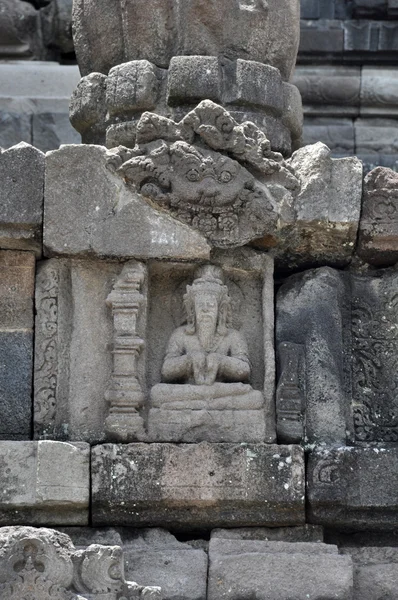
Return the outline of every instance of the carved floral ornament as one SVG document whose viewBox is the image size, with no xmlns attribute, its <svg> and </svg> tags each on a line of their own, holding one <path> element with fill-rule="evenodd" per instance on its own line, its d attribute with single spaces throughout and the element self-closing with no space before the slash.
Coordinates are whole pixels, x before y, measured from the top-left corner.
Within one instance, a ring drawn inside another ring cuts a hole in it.
<svg viewBox="0 0 398 600">
<path fill-rule="evenodd" d="M 155 600 L 161 600 L 160 587 L 143 587 L 125 580 L 124 573 L 123 550 L 117 546 L 103 546 L 94 544 L 83 550 L 76 550 L 68 536 L 50 529 L 27 527 L 0 527 L 0 600 L 83 600 L 96 598 L 110 600 L 140 600 L 144 598 Z"/>
<path fill-rule="evenodd" d="M 218 246 L 234 246 L 242 245 L 260 236 L 274 233 L 282 204 L 291 204 L 299 188 L 299 182 L 293 171 L 280 154 L 271 150 L 270 143 L 263 131 L 251 122 L 237 123 L 227 110 L 206 99 L 178 123 L 153 113 L 144 113 L 137 125 L 136 146 L 131 151 L 123 146 L 109 151 L 109 167 L 125 179 L 126 183 L 148 200 L 155 202 L 157 206 L 167 210 L 178 219 L 200 231 Z"/>
</svg>

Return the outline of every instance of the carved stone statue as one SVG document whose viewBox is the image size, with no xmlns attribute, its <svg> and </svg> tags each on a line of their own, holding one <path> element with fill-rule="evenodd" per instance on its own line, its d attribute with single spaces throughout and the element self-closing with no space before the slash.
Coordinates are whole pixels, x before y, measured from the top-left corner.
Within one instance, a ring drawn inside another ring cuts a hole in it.
<svg viewBox="0 0 398 600">
<path fill-rule="evenodd" d="M 231 326 L 231 299 L 220 268 L 210 265 L 198 268 L 192 285 L 188 285 L 184 299 L 187 321 L 185 325 L 176 329 L 169 340 L 162 369 L 162 377 L 165 383 L 154 386 L 151 396 L 153 403 L 188 401 L 187 408 L 203 407 L 203 401 L 209 402 L 209 408 L 219 409 L 226 408 L 257 408 L 263 404 L 262 392 L 256 391 L 248 384 L 251 370 L 247 344 L 242 334 Z"/>
</svg>

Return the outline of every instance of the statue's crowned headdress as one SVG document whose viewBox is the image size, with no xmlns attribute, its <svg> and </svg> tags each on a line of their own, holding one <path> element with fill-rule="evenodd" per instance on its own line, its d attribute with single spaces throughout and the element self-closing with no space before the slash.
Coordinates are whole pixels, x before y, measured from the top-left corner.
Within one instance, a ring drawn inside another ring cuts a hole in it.
<svg viewBox="0 0 398 600">
<path fill-rule="evenodd" d="M 187 331 L 194 334 L 196 325 L 195 322 L 194 296 L 198 293 L 212 293 L 218 295 L 219 307 L 218 332 L 225 336 L 231 320 L 230 310 L 231 300 L 228 293 L 228 287 L 225 285 L 223 272 L 221 268 L 214 265 L 205 265 L 200 267 L 196 270 L 194 280 L 192 284 L 187 286 L 187 290 L 184 296 L 184 303 L 187 314 Z"/>
</svg>

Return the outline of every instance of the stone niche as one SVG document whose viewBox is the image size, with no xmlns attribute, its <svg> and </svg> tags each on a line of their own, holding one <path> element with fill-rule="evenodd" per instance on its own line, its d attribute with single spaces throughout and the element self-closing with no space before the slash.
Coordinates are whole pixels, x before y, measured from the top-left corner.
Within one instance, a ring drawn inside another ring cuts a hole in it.
<svg viewBox="0 0 398 600">
<path fill-rule="evenodd" d="M 39 266 L 36 289 L 36 338 L 35 343 L 34 420 L 36 437 L 79 441 L 264 442 L 275 442 L 274 394 L 273 303 L 273 261 L 269 256 L 245 249 L 228 252 L 216 251 L 211 261 L 203 263 L 150 262 L 129 261 L 124 263 L 70 259 L 52 259 Z M 207 319 L 208 307 L 196 307 L 201 297 L 210 302 L 210 325 L 197 329 L 197 310 L 204 310 L 203 320 Z"/>
<path fill-rule="evenodd" d="M 224 270 L 216 265 L 198 268 L 192 265 L 153 263 L 150 268 L 150 307 L 148 313 L 148 370 L 147 383 L 150 390 L 148 426 L 150 441 L 198 442 L 204 440 L 212 442 L 271 442 L 275 440 L 273 405 L 274 373 L 273 340 L 272 260 L 268 256 L 254 255 L 242 251 L 237 254 L 223 257 Z M 207 315 L 213 311 L 218 323 L 214 334 Z M 214 302 L 218 302 L 218 317 L 216 307 L 211 308 Z"/>
<path fill-rule="evenodd" d="M 293 276 L 282 285 L 277 296 L 277 339 L 279 359 L 279 369 L 276 406 L 278 441 L 292 443 L 304 440 L 311 444 L 370 445 L 389 446 L 398 442 L 397 367 L 398 313 L 398 274 L 395 268 L 360 274 L 321 268 Z"/>
</svg>

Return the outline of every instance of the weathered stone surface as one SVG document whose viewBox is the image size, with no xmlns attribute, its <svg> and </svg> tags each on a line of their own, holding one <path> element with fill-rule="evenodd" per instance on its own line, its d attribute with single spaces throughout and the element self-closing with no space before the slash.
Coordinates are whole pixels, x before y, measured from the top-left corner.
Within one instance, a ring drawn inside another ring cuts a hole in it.
<svg viewBox="0 0 398 600">
<path fill-rule="evenodd" d="M 37 442 L 17 441 L 1 441 L 0 446 L 0 462 L 2 466 L 2 483 L 0 495 L 0 524 L 13 524 L 84 525 L 88 525 L 89 489 L 89 446 L 85 444 L 72 445 L 60 442 L 44 441 Z"/>
<path fill-rule="evenodd" d="M 44 172 L 44 156 L 42 152 L 24 142 L 0 153 L 0 174 L 2 183 L 0 195 L 0 248 L 10 249 L 31 250 L 41 255 L 41 233 L 43 214 Z"/>
<path fill-rule="evenodd" d="M 217 102 L 222 101 L 222 90 L 221 71 L 219 61 L 217 57 L 207 56 L 177 56 L 171 58 L 168 75 L 167 90 L 167 103 L 171 106 L 181 104 L 195 104 L 205 98 Z"/>
<path fill-rule="evenodd" d="M 78 146 L 70 145 L 50 153 L 46 156 L 46 173 L 44 239 L 45 248 L 48 255 L 62 255 L 150 258 L 207 258 L 209 254 L 209 246 L 201 235 L 161 211 L 156 209 L 141 196 L 129 190 L 121 179 L 107 168 L 108 155 L 106 149 L 98 146 Z"/>
<path fill-rule="evenodd" d="M 206 552 L 200 548 L 195 548 L 188 543 L 181 543 L 172 535 L 165 530 L 153 528 L 151 529 L 138 530 L 124 529 L 120 530 L 122 535 L 125 560 L 126 576 L 130 580 L 139 581 L 141 585 L 148 586 L 156 585 L 161 587 L 163 600 L 206 600 L 208 559 Z"/>
<path fill-rule="evenodd" d="M 148 420 L 149 441 L 201 442 L 275 442 L 274 405 L 273 291 L 273 265 L 268 256 L 243 249 L 232 253 L 218 252 L 216 264 L 197 267 L 174 264 L 152 265 L 149 295 L 151 299 L 148 330 L 150 405 Z M 170 319 L 165 322 L 164 315 L 165 306 L 169 306 Z"/>
<path fill-rule="evenodd" d="M 351 557 L 354 565 L 354 585 L 353 596 L 354 600 L 372 600 L 375 598 L 385 597 L 394 600 L 398 598 L 397 588 L 398 584 L 398 552 L 397 548 L 389 547 L 365 547 L 361 548 L 349 547 L 342 547 L 339 552 Z"/>
<path fill-rule="evenodd" d="M 106 305 L 106 299 L 121 270 L 120 264 L 96 263 L 52 259 L 39 265 L 36 289 L 36 317 L 34 401 L 34 419 L 35 435 L 40 438 L 93 441 L 104 439 L 106 418 L 108 413 L 108 405 L 105 399 L 105 392 L 112 373 L 112 354 L 106 349 L 112 345 L 113 327 L 110 308 Z M 97 373 L 92 378 L 89 373 Z"/>
<path fill-rule="evenodd" d="M 359 256 L 367 262 L 376 266 L 387 266 L 398 262 L 398 174 L 390 169 L 379 167 L 371 171 L 365 178 L 361 219 L 357 251 Z"/>
<path fill-rule="evenodd" d="M 73 93 L 70 108 L 70 115 L 73 125 L 81 134 L 84 143 L 106 144 L 109 149 L 121 145 L 133 148 L 142 126 L 140 119 L 146 110 L 171 118 L 177 123 L 188 114 L 197 103 L 204 100 L 211 101 L 227 106 L 234 119 L 241 125 L 248 120 L 258 126 L 270 141 L 271 148 L 287 156 L 291 154 L 292 144 L 296 147 L 301 136 L 303 119 L 300 93 L 294 85 L 284 82 L 278 69 L 258 62 L 240 59 L 235 61 L 221 56 L 173 56 L 168 70 L 161 69 L 147 60 L 135 60 L 113 67 L 108 76 L 98 73 L 92 73 L 83 77 Z M 178 137 L 168 135 L 165 141 L 177 141 Z M 188 141 L 192 135 L 187 132 L 182 141 Z M 158 133 L 164 133 L 165 118 Z"/>
<path fill-rule="evenodd" d="M 127 4 L 120 2 L 114 3 L 111 8 L 106 1 L 80 1 L 74 3 L 75 45 L 82 76 L 95 71 L 107 74 L 111 67 L 132 60 L 146 59 L 161 67 L 167 67 L 172 56 L 187 55 L 227 56 L 231 58 L 244 58 L 268 64 L 279 69 L 286 80 L 290 78 L 296 59 L 299 35 L 299 0 L 253 0 L 235 1 L 223 0 L 215 4 L 204 4 L 196 0 L 187 0 L 182 4 L 172 0 L 167 2 L 156 0 L 146 1 L 136 0 Z M 112 39 L 112 45 L 102 45 L 103 39 Z M 148 37 L 148 30 L 154 34 Z"/>
<path fill-rule="evenodd" d="M 334 156 L 342 155 L 343 156 L 349 156 L 355 154 L 355 135 L 354 124 L 351 119 L 331 117 L 306 117 L 304 122 L 303 137 L 304 145 L 312 145 L 318 143 L 320 140 L 330 148 Z"/>
<path fill-rule="evenodd" d="M 362 185 L 362 163 L 356 158 L 332 159 L 330 150 L 321 142 L 312 146 L 305 147 L 295 152 L 289 162 L 301 184 L 301 189 L 295 202 L 296 216 L 295 233 L 287 238 L 286 251 L 290 265 L 300 256 L 302 261 L 307 255 L 312 263 L 325 262 L 342 265 L 349 261 L 353 252 L 358 229 L 361 205 Z"/>
<path fill-rule="evenodd" d="M 12 600 L 30 597 L 44 600 L 52 598 L 59 600 L 101 600 L 106 596 L 107 600 L 116 600 L 122 597 L 128 600 L 138 600 L 145 598 L 161 599 L 160 587 L 143 587 L 133 582 L 126 581 L 124 576 L 123 551 L 118 545 L 107 546 L 96 544 L 80 550 L 76 550 L 69 537 L 65 534 L 50 529 L 27 527 L 2 527 L 0 531 L 0 568 L 1 572 L 0 589 L 0 597 Z"/>
<path fill-rule="evenodd" d="M 396 387 L 397 335 L 397 304 L 396 300 L 397 274 L 396 269 L 368 273 L 363 275 L 323 268 L 291 277 L 280 289 L 277 300 L 277 344 L 295 344 L 301 347 L 304 363 L 296 363 L 296 394 L 303 393 L 305 406 L 305 439 L 311 444 L 360 444 L 364 443 L 395 444 L 398 438 Z M 287 396 L 280 386 L 284 383 L 281 371 L 276 398 Z"/>
<path fill-rule="evenodd" d="M 143 60 L 128 62 L 114 67 L 110 70 L 106 86 L 106 101 L 109 114 L 118 116 L 142 110 L 150 110 L 154 108 L 157 100 L 159 84 L 157 74 L 157 69 L 148 61 Z"/>
<path fill-rule="evenodd" d="M 367 448 L 342 447 L 335 449 L 318 449 L 310 454 L 307 476 L 309 518 L 310 522 L 323 525 L 354 529 L 383 529 L 396 528 L 398 521 L 397 491 L 398 487 L 397 467 L 398 453 L 396 448 L 375 447 Z"/>
<path fill-rule="evenodd" d="M 361 71 L 360 67 L 347 67 L 341 66 L 331 67 L 323 66 L 300 66 L 296 69 L 293 82 L 298 88 L 301 94 L 306 115 L 317 116 L 324 116 L 331 115 L 340 119 L 345 116 L 358 116 L 360 107 Z"/>
<path fill-rule="evenodd" d="M 194 527 L 281 525 L 298 525 L 304 523 L 304 473 L 303 452 L 299 446 L 283 446 L 256 444 L 211 444 L 204 442 L 200 444 L 188 445 L 156 444 L 102 445 L 92 448 L 92 516 L 94 526 L 117 525 L 164 526 L 178 528 Z"/>
<path fill-rule="evenodd" d="M 361 100 L 361 116 L 380 115 L 393 117 L 397 115 L 398 89 L 398 80 L 397 76 L 398 72 L 397 68 L 384 69 L 379 67 L 378 68 L 364 67 L 362 71 Z"/>
<path fill-rule="evenodd" d="M 113 150 L 114 158 L 110 160 L 110 166 L 137 192 L 184 223 L 190 225 L 208 238 L 212 245 L 223 248 L 241 246 L 258 238 L 267 239 L 269 245 L 276 245 L 280 227 L 280 216 L 287 212 L 298 192 L 299 182 L 293 171 L 283 159 L 282 155 L 271 150 L 270 142 L 261 129 L 251 122 L 246 120 L 240 125 L 227 110 L 209 100 L 205 100 L 178 122 L 152 113 L 145 112 L 137 124 L 137 144 L 132 151 L 122 147 Z"/>
<path fill-rule="evenodd" d="M 40 38 L 38 34 L 39 24 L 38 13 L 32 5 L 26 2 L 19 0 L 1 0 L 0 5 L 0 12 L 1 16 L 0 21 L 0 55 L 3 60 L 8 59 L 23 58 L 35 56 L 37 59 L 40 55 Z"/>
<path fill-rule="evenodd" d="M 33 334 L 33 305 L 35 262 L 34 255 L 30 253 L 10 251 L 0 251 L 0 409 L 1 413 L 0 426 L 0 439 L 12 440 L 29 439 L 31 432 L 31 415 Z"/>
<path fill-rule="evenodd" d="M 275 528 L 267 527 L 234 528 L 232 529 L 216 529 L 211 532 L 211 539 L 226 540 L 258 540 L 268 542 L 280 541 L 285 542 L 324 542 L 323 527 L 307 524 L 303 526 Z"/>
<path fill-rule="evenodd" d="M 327 597 L 348 600 L 352 599 L 353 572 L 351 559 L 347 556 L 339 556 L 337 547 L 320 543 L 302 543 L 270 542 L 255 540 L 232 540 L 212 538 L 209 547 L 209 584 L 208 599 L 213 600 L 223 598 L 238 599 L 244 597 L 254 597 L 265 600 L 269 598 L 284 600 L 290 599 L 293 589 L 295 598 L 305 600 L 309 597 L 320 600 Z"/>
</svg>

